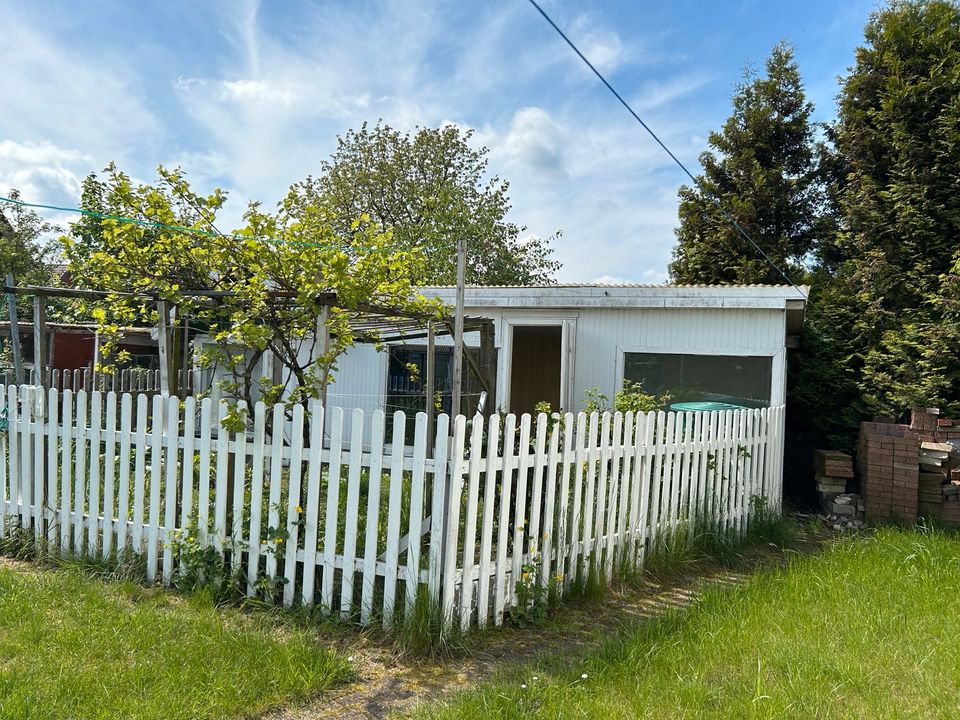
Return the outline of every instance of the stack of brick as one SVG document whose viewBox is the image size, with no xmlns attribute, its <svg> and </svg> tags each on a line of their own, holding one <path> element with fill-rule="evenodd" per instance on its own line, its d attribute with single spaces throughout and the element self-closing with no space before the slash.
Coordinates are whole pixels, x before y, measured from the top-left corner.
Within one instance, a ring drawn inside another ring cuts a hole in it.
<svg viewBox="0 0 960 720">
<path fill-rule="evenodd" d="M 866 422 L 861 424 L 861 430 L 857 460 L 867 520 L 912 524 L 916 522 L 918 513 L 919 437 L 917 432 L 908 427 L 889 423 Z"/>
<path fill-rule="evenodd" d="M 847 482 L 854 477 L 853 461 L 849 455 L 838 451 L 828 450 L 815 450 L 814 455 L 815 477 L 822 508 L 828 513 L 847 515 L 856 513 L 856 503 L 842 502 L 836 503 L 838 496 L 845 495 L 847 490 Z"/>
<path fill-rule="evenodd" d="M 921 442 L 919 460 L 920 465 L 919 480 L 919 504 L 918 511 L 921 516 L 950 526 L 960 526 L 960 471 L 957 467 L 960 462 L 960 450 L 949 443 L 927 441 Z"/>
</svg>

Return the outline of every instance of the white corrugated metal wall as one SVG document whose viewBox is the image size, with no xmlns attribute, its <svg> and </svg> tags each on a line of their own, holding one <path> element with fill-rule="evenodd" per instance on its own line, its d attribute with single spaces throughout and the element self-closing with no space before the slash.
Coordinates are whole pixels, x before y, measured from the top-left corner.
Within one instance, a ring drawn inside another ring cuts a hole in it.
<svg viewBox="0 0 960 720">
<path fill-rule="evenodd" d="M 678 308 L 633 309 L 591 308 L 572 310 L 467 308 L 467 314 L 489 317 L 495 321 L 498 356 L 498 403 L 504 406 L 508 398 L 510 357 L 510 335 L 514 325 L 556 324 L 568 326 L 566 341 L 573 344 L 572 365 L 566 368 L 571 379 L 566 395 L 567 410 L 580 410 L 587 390 L 597 387 L 611 398 L 622 383 L 624 352 L 651 352 L 720 355 L 746 355 L 773 357 L 772 405 L 782 404 L 785 398 L 785 314 L 783 310 L 760 309 Z M 387 352 L 377 352 L 372 345 L 357 345 L 339 360 L 335 382 L 328 392 L 328 404 L 349 410 L 357 407 L 367 410 L 385 408 Z M 468 345 L 478 345 L 478 337 L 466 337 Z M 450 338 L 437 338 L 437 344 L 449 344 Z"/>
</svg>

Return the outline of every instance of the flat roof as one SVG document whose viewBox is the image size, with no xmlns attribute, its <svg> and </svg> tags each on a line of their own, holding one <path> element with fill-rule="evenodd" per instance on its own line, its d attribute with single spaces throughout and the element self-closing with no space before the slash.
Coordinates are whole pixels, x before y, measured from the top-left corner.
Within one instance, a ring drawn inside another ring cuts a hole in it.
<svg viewBox="0 0 960 720">
<path fill-rule="evenodd" d="M 719 285 L 558 284 L 533 286 L 467 286 L 465 293 L 465 305 L 471 308 L 540 308 L 549 309 L 606 308 L 722 308 L 804 310 L 809 294 L 809 286 L 771 285 Z M 419 289 L 424 295 L 438 297 L 448 304 L 455 302 L 456 290 L 454 286 L 428 286 Z"/>
</svg>

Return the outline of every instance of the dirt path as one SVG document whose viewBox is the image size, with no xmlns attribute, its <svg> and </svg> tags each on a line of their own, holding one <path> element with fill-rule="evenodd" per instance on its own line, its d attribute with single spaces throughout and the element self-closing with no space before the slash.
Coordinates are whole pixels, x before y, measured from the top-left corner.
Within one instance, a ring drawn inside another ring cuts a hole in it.
<svg viewBox="0 0 960 720">
<path fill-rule="evenodd" d="M 642 587 L 613 590 L 600 602 L 590 602 L 564 606 L 553 622 L 534 631 L 506 627 L 484 633 L 467 656 L 443 662 L 433 662 L 398 656 L 394 650 L 376 639 L 355 632 L 336 639 L 336 645 L 355 662 L 358 680 L 330 695 L 303 705 L 268 714 L 263 720 L 294 720 L 373 719 L 408 710 L 420 702 L 440 698 L 474 683 L 492 678 L 497 669 L 533 659 L 538 655 L 561 652 L 573 662 L 618 630 L 671 609 L 689 606 L 706 587 L 741 584 L 758 568 L 781 565 L 798 552 L 815 552 L 829 536 L 804 534 L 796 550 L 783 552 L 769 546 L 755 549 L 736 570 L 699 562 L 668 582 L 649 581 Z"/>
</svg>

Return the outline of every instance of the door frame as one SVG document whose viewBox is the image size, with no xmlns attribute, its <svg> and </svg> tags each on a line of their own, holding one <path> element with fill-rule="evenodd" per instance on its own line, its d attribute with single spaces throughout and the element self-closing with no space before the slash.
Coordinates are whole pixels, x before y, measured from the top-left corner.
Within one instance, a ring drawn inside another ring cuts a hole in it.
<svg viewBox="0 0 960 720">
<path fill-rule="evenodd" d="M 513 339 L 514 328 L 534 326 L 561 327 L 560 403 L 564 411 L 570 407 L 574 375 L 577 314 L 563 314 L 546 316 L 542 315 L 511 316 L 503 319 L 503 328 L 500 361 L 502 370 L 499 374 L 497 393 L 502 408 L 509 408 L 511 401 L 512 373 Z"/>
</svg>

